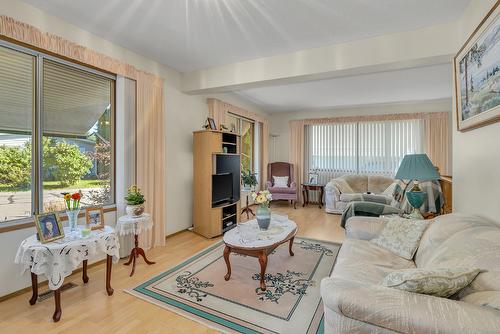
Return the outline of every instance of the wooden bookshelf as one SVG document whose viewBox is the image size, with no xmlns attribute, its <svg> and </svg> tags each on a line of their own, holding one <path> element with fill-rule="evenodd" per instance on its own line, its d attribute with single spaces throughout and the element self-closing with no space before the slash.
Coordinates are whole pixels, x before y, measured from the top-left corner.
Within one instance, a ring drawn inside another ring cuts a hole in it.
<svg viewBox="0 0 500 334">
<path fill-rule="evenodd" d="M 235 227 L 240 220 L 240 163 L 238 163 L 238 169 L 229 171 L 233 174 L 233 193 L 235 200 L 229 203 L 225 203 L 214 206 L 212 203 L 212 175 L 221 172 L 229 172 L 226 170 L 218 171 L 218 162 L 224 161 L 225 157 L 229 158 L 240 157 L 239 146 L 241 139 L 239 135 L 227 132 L 207 130 L 208 131 L 195 131 L 193 134 L 193 177 L 194 181 L 193 188 L 194 195 L 193 202 L 193 218 L 194 232 L 208 238 L 216 237 Z"/>
</svg>

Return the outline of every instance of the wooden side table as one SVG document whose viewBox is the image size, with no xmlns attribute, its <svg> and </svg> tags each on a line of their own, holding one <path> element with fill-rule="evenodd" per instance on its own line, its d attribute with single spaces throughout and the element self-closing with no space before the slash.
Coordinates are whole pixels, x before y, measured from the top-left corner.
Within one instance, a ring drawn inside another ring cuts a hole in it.
<svg viewBox="0 0 500 334">
<path fill-rule="evenodd" d="M 304 197 L 303 207 L 309 204 L 309 191 L 319 191 L 319 196 L 317 204 L 318 204 L 320 209 L 322 208 L 323 202 L 322 202 L 324 194 L 324 189 L 325 185 L 321 184 L 317 184 L 303 183 L 302 185 L 302 189 L 303 199 Z"/>
<path fill-rule="evenodd" d="M 42 244 L 37 239 L 35 235 L 33 235 L 24 240 L 19 247 L 16 257 L 15 262 L 22 265 L 24 270 L 29 270 L 31 273 L 32 291 L 32 296 L 28 304 L 35 305 L 38 300 L 38 276 L 43 275 L 47 277 L 49 289 L 54 292 L 55 309 L 52 318 L 54 322 L 58 322 L 62 316 L 61 299 L 61 289 L 65 277 L 69 276 L 77 267 L 81 262 L 83 264 L 82 281 L 86 284 L 89 280 L 87 273 L 88 261 L 91 257 L 96 258 L 100 255 L 106 255 L 106 280 L 105 284 L 107 296 L 111 296 L 114 291 L 111 285 L 112 262 L 118 262 L 119 258 L 119 246 L 118 239 L 114 231 L 111 227 L 107 226 L 102 230 L 98 230 L 92 231 L 89 237 L 81 237 L 80 231 L 72 232 L 67 228 L 65 228 L 65 238 Z"/>
</svg>

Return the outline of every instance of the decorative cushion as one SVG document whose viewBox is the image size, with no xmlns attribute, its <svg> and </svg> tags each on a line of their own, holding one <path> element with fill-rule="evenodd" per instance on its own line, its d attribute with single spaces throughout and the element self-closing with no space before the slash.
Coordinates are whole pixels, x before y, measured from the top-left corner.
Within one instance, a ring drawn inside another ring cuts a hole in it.
<svg viewBox="0 0 500 334">
<path fill-rule="evenodd" d="M 500 312 L 500 291 L 483 291 L 479 292 L 471 293 L 461 300 L 475 305 L 492 308 Z"/>
<path fill-rule="evenodd" d="M 287 176 L 273 176 L 274 183 L 274 187 L 280 188 L 284 188 L 288 187 L 288 181 L 289 177 Z"/>
<path fill-rule="evenodd" d="M 396 271 L 387 275 L 382 282 L 383 286 L 394 288 L 401 290 L 447 298 L 453 295 L 471 283 L 479 273 L 481 269 L 459 268 L 437 269 L 422 269 L 417 268 L 413 269 L 405 269 Z"/>
<path fill-rule="evenodd" d="M 350 186 L 347 182 L 347 181 L 341 178 L 338 178 L 333 180 L 334 182 L 334 184 L 341 194 L 349 194 L 354 193 L 353 189 Z"/>
<path fill-rule="evenodd" d="M 394 217 L 389 220 L 381 234 L 376 238 L 370 241 L 408 260 L 412 259 L 418 247 L 419 242 L 430 221 L 422 220 L 411 220 L 398 217 Z"/>
</svg>

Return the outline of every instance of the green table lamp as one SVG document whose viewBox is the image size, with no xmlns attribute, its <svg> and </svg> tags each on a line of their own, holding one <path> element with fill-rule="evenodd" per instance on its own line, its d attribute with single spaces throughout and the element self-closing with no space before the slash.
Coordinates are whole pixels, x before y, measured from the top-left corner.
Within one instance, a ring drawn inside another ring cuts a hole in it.
<svg viewBox="0 0 500 334">
<path fill-rule="evenodd" d="M 413 208 L 410 218 L 417 219 L 424 219 L 419 209 L 426 198 L 426 193 L 421 190 L 419 186 L 419 181 L 423 181 L 438 180 L 440 177 L 436 169 L 426 154 L 408 154 L 410 155 L 405 155 L 396 174 L 395 178 L 401 180 L 409 180 L 414 182 L 412 190 L 406 192 L 406 194 L 408 201 Z"/>
</svg>

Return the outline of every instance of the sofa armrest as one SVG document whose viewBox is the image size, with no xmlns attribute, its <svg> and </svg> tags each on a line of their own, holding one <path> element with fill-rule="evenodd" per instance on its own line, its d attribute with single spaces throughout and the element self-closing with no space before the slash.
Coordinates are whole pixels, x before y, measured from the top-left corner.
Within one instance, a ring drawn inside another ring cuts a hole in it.
<svg viewBox="0 0 500 334">
<path fill-rule="evenodd" d="M 347 220 L 345 229 L 346 231 L 346 237 L 352 239 L 370 240 L 376 238 L 383 230 L 388 220 L 387 218 L 371 217 L 354 216 Z"/>
<path fill-rule="evenodd" d="M 340 201 L 340 191 L 330 180 L 325 187 L 325 193 L 331 194 L 335 199 L 336 201 Z"/>
<path fill-rule="evenodd" d="M 290 183 L 290 188 L 292 189 L 296 189 L 297 184 L 295 183 L 297 182 L 293 181 Z"/>
<path fill-rule="evenodd" d="M 376 285 L 363 284 L 355 281 L 348 281 L 336 278 L 324 278 L 321 283 L 321 293 L 325 307 L 343 316 L 401 333 L 441 333 L 445 334 L 466 333 L 500 333 L 500 313 L 489 309 L 464 302 L 426 295 L 412 293 Z"/>
<path fill-rule="evenodd" d="M 272 187 L 272 182 L 268 181 L 266 182 L 267 188 L 265 189 L 268 189 Z"/>
</svg>

